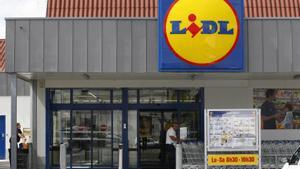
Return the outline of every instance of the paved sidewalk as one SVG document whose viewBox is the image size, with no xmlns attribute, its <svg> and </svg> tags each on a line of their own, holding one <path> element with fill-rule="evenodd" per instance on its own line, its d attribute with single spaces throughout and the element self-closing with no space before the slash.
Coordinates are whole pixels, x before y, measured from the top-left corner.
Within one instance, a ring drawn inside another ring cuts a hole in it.
<svg viewBox="0 0 300 169">
<path fill-rule="evenodd" d="M 4 161 L 0 160 L 0 169 L 9 169 L 10 168 L 9 165 L 9 161 Z"/>
</svg>

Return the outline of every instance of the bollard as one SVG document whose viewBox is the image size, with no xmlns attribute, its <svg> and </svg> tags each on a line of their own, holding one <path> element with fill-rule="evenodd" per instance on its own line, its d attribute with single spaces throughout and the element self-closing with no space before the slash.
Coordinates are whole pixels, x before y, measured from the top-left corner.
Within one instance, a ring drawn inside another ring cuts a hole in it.
<svg viewBox="0 0 300 169">
<path fill-rule="evenodd" d="M 67 160 L 66 158 L 67 154 L 66 156 L 67 150 L 66 152 L 67 144 L 63 143 L 61 144 L 60 145 L 60 169 L 66 169 L 67 167 Z"/>
<path fill-rule="evenodd" d="M 119 156 L 118 169 L 123 169 L 123 144 L 119 144 Z"/>
<path fill-rule="evenodd" d="M 180 144 L 176 144 L 176 169 L 182 169 L 182 145 Z"/>
</svg>

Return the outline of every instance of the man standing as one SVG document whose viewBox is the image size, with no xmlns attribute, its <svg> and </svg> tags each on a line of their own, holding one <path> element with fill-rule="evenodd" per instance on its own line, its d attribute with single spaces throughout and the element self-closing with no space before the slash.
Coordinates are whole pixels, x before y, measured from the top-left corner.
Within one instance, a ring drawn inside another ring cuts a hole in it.
<svg viewBox="0 0 300 169">
<path fill-rule="evenodd" d="M 177 123 L 173 122 L 172 126 L 167 130 L 166 137 L 166 153 L 168 162 L 167 163 L 167 168 L 170 169 L 175 169 L 176 165 L 176 152 L 175 145 L 181 140 L 177 138 L 176 131 L 179 127 Z"/>
<path fill-rule="evenodd" d="M 22 132 L 20 123 L 18 123 L 16 124 L 17 130 L 17 144 L 18 144 L 21 140 L 21 138 L 24 139 L 25 137 L 23 133 Z M 9 160 L 11 164 L 11 148 L 9 148 L 8 152 L 9 150 Z M 17 148 L 18 149 L 22 149 L 23 148 L 22 145 L 18 145 L 20 146 L 17 145 Z M 11 137 L 9 140 L 10 144 L 11 142 Z"/>
<path fill-rule="evenodd" d="M 279 111 L 277 114 L 277 111 L 273 102 L 276 98 L 276 92 L 278 92 L 274 89 L 268 89 L 265 94 L 266 98 L 265 102 L 262 104 L 261 109 L 261 116 L 263 125 L 262 128 L 265 129 L 276 129 L 276 118 L 282 114 Z"/>
</svg>

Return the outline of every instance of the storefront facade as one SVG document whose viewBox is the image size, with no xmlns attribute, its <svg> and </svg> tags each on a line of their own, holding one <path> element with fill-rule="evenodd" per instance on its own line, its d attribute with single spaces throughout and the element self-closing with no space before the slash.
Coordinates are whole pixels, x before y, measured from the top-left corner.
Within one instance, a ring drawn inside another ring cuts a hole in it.
<svg viewBox="0 0 300 169">
<path fill-rule="evenodd" d="M 189 128 L 189 141 L 203 141 L 204 131 L 204 108 L 253 108 L 253 88 L 299 88 L 300 82 L 297 78 L 300 67 L 300 53 L 299 49 L 300 23 L 298 19 L 244 19 L 244 71 L 236 73 L 194 73 L 184 72 L 164 73 L 159 71 L 158 42 L 158 24 L 155 18 L 146 19 L 82 18 L 73 19 L 59 18 L 32 18 L 21 19 L 12 18 L 7 20 L 6 49 L 6 64 L 5 71 L 32 83 L 33 111 L 32 121 L 33 125 L 33 143 L 37 168 L 53 169 L 58 168 L 60 143 L 68 143 L 67 154 L 68 165 L 72 168 L 116 168 L 118 164 L 118 146 L 120 142 L 124 145 L 123 154 L 123 168 L 152 168 L 159 167 L 160 143 L 161 132 L 170 121 L 178 121 L 181 125 Z M 299 139 L 299 130 L 283 131 L 262 131 L 262 140 Z"/>
<path fill-rule="evenodd" d="M 113 168 L 118 166 L 118 148 L 119 144 L 124 144 L 124 152 L 123 163 L 131 168 L 143 168 L 153 166 L 159 166 L 160 144 L 160 140 L 167 124 L 173 121 L 177 121 L 190 128 L 189 141 L 200 141 L 203 137 L 203 119 L 198 115 L 203 114 L 203 107 L 199 99 L 201 90 L 194 89 L 193 91 L 185 89 L 130 89 L 124 88 L 122 89 L 51 89 L 47 90 L 47 95 L 50 101 L 49 107 L 47 111 L 47 131 L 51 131 L 46 138 L 47 142 L 46 147 L 49 147 L 46 158 L 48 162 L 49 168 L 55 168 L 59 166 L 59 147 L 62 140 L 68 144 L 68 165 L 73 168 L 81 167 L 94 168 Z M 92 95 L 100 96 L 100 98 L 93 97 Z M 56 95 L 62 95 L 65 97 L 60 97 Z M 196 95 L 189 95 L 191 93 Z"/>
</svg>

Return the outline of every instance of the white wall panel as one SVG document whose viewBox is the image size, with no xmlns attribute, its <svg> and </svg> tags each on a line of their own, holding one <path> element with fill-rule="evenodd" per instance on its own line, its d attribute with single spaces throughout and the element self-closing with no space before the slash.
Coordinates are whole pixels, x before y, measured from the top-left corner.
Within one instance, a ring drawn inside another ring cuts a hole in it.
<svg viewBox="0 0 300 169">
<path fill-rule="evenodd" d="M 44 31 L 44 72 L 57 72 L 58 70 L 58 48 L 59 44 L 58 35 L 58 21 L 56 20 L 45 20 Z"/>
<path fill-rule="evenodd" d="M 87 21 L 85 20 L 75 20 L 74 23 L 74 27 L 73 49 L 73 72 L 87 72 L 87 56 L 88 52 L 87 47 Z M 59 57 L 64 57 L 62 56 L 61 56 Z"/>
<path fill-rule="evenodd" d="M 102 24 L 101 20 L 100 22 L 96 20 L 93 20 L 88 22 L 88 43 L 87 41 L 88 47 L 88 52 L 87 50 L 88 56 L 88 72 L 101 72 L 102 70 L 102 37 Z"/>
<path fill-rule="evenodd" d="M 29 70 L 29 44 L 30 46 L 29 40 L 30 28 L 29 26 L 30 22 L 25 20 L 18 20 L 16 21 L 15 36 L 15 71 L 18 72 L 28 72 Z"/>
<path fill-rule="evenodd" d="M 59 23 L 59 37 L 58 56 L 58 63 L 59 63 L 58 67 L 58 71 L 61 72 L 72 72 L 72 68 L 73 64 L 72 65 L 73 57 L 73 53 L 72 48 L 73 50 L 73 21 L 71 20 L 61 20 Z"/>
<path fill-rule="evenodd" d="M 29 60 L 30 63 L 29 68 L 30 72 L 43 72 L 43 57 L 44 57 L 43 53 L 44 49 L 43 47 L 44 43 L 43 39 L 44 31 L 44 24 L 43 20 L 34 20 L 30 22 L 30 33 L 29 40 L 30 38 L 29 55 L 30 59 Z"/>
</svg>

